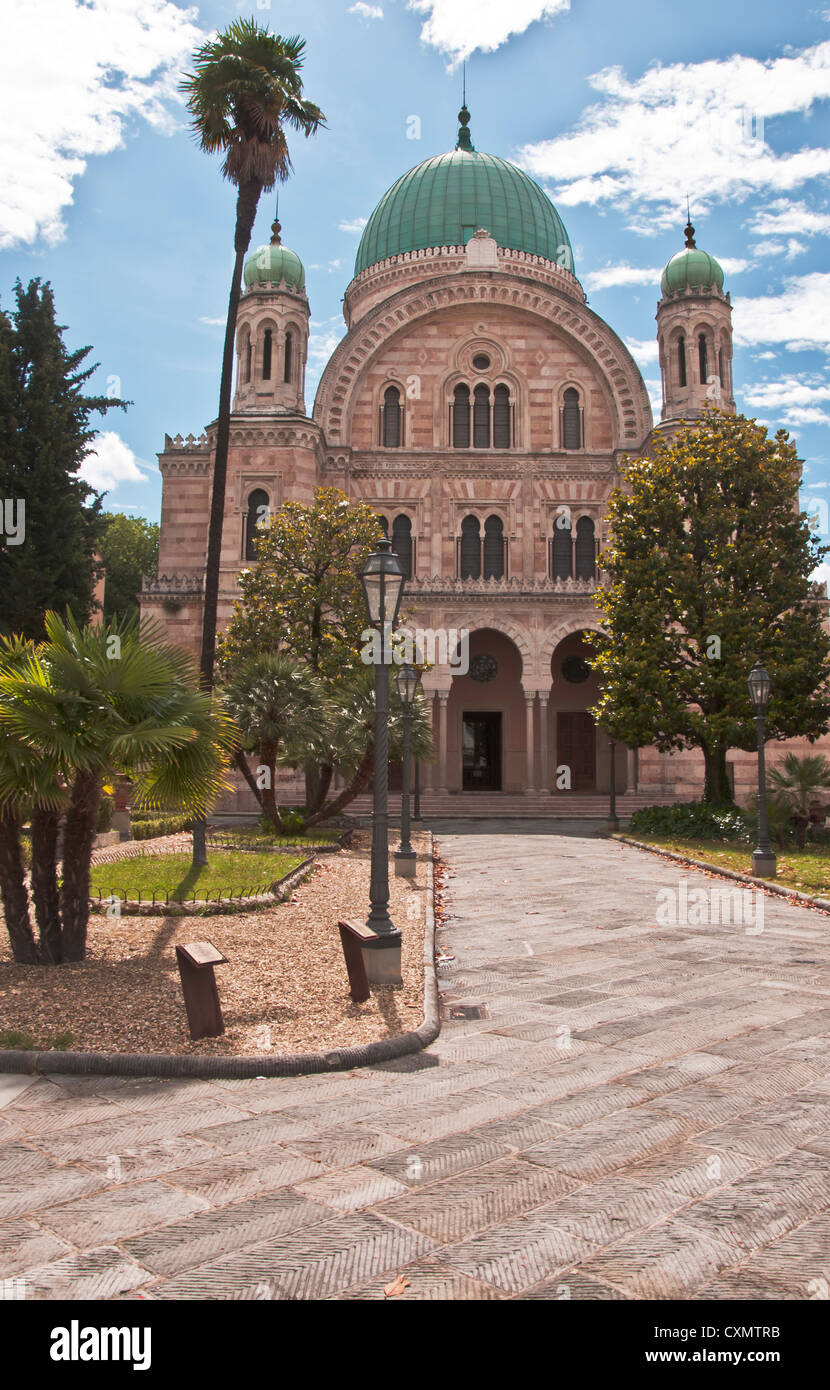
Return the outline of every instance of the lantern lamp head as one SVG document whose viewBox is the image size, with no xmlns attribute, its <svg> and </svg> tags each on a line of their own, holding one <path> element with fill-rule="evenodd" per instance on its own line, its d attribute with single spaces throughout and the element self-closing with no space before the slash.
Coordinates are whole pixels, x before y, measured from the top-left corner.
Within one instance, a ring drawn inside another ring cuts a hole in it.
<svg viewBox="0 0 830 1390">
<path fill-rule="evenodd" d="M 369 556 L 361 573 L 361 580 L 370 624 L 381 631 L 394 628 L 398 615 L 403 589 L 404 577 L 396 556 L 391 549 L 391 543 L 388 538 L 382 538 L 378 543 L 378 549 Z"/>
<path fill-rule="evenodd" d="M 748 682 L 751 703 L 755 715 L 762 715 L 767 711 L 771 686 L 771 678 L 760 662 L 756 662 L 749 675 Z"/>
</svg>

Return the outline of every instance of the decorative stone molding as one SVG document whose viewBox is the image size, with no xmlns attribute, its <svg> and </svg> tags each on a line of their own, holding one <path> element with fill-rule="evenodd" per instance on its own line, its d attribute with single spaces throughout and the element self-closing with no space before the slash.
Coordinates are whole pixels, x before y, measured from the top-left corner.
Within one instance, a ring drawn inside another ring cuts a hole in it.
<svg viewBox="0 0 830 1390">
<path fill-rule="evenodd" d="M 604 586 L 597 580 L 567 578 L 563 579 L 511 577 L 504 579 L 465 579 L 436 576 L 407 580 L 405 594 L 415 597 L 419 594 L 457 594 L 469 597 L 480 595 L 495 597 L 500 595 L 525 596 L 537 594 L 562 595 L 592 595 Z"/>
<path fill-rule="evenodd" d="M 209 449 L 210 443 L 206 432 L 202 432 L 198 437 L 191 433 L 184 437 L 180 433 L 173 437 L 165 432 L 165 451 L 185 451 L 189 452 L 200 451 L 205 451 Z"/>
<path fill-rule="evenodd" d="M 208 452 L 184 457 L 172 455 L 158 454 L 159 466 L 162 477 L 185 476 L 207 476 L 211 471 L 211 459 Z"/>
<path fill-rule="evenodd" d="M 277 424 L 272 414 L 270 424 L 232 424 L 230 436 L 230 445 L 241 447 L 255 447 L 298 448 L 316 452 L 323 446 L 322 433 L 319 427 L 309 420 L 306 426 Z"/>
</svg>

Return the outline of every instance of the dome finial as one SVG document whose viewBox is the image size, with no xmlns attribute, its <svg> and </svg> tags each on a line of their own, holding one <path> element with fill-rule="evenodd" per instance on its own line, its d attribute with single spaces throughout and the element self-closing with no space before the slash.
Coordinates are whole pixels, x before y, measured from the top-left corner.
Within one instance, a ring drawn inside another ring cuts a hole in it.
<svg viewBox="0 0 830 1390">
<path fill-rule="evenodd" d="M 467 128 L 470 121 L 470 114 L 466 102 L 466 61 L 463 66 L 463 82 L 462 107 L 458 114 L 458 118 L 460 123 L 456 148 L 469 152 L 475 152 L 475 148 L 472 143 L 471 134 Z"/>
<path fill-rule="evenodd" d="M 688 249 L 696 249 L 695 236 L 694 237 L 695 229 L 691 223 L 689 198 L 687 193 L 687 224 L 685 228 L 685 247 Z"/>
<path fill-rule="evenodd" d="M 279 201 L 279 196 L 277 192 L 276 199 L 275 219 L 271 226 L 272 235 L 270 245 L 281 245 L 281 240 L 280 235 L 281 229 L 281 225 L 278 219 L 279 217 L 278 209 Z"/>
</svg>

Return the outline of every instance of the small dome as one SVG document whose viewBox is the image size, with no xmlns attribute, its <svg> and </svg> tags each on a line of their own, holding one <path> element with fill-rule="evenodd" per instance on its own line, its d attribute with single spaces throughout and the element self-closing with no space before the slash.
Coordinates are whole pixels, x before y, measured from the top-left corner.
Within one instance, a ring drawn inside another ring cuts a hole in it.
<svg viewBox="0 0 830 1390">
<path fill-rule="evenodd" d="M 694 229 L 689 222 L 686 228 L 686 246 L 671 258 L 664 269 L 661 279 L 661 288 L 663 295 L 681 292 L 687 289 L 704 290 L 716 288 L 722 292 L 724 280 L 724 272 L 717 260 L 702 249 L 696 247 L 694 236 Z"/>
<path fill-rule="evenodd" d="M 479 228 L 487 229 L 499 247 L 532 253 L 573 270 L 572 250 L 566 229 L 550 199 L 528 174 L 502 158 L 475 151 L 467 128 L 470 117 L 465 105 L 459 113 L 461 124 L 457 149 L 428 159 L 402 175 L 383 197 L 364 228 L 356 259 L 355 275 L 385 259 L 402 253 L 435 247 L 465 245 Z"/>
<path fill-rule="evenodd" d="M 300 258 L 292 251 L 281 244 L 279 235 L 280 224 L 276 222 L 272 226 L 273 234 L 271 243 L 257 249 L 246 260 L 243 273 L 245 287 L 249 289 L 258 286 L 267 286 L 278 287 L 284 283 L 287 288 L 301 292 L 305 291 L 305 271 Z"/>
</svg>

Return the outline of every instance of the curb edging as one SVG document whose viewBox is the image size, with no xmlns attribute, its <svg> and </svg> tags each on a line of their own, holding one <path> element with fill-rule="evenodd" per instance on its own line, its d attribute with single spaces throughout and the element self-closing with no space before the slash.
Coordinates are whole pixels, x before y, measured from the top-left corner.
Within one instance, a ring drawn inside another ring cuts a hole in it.
<svg viewBox="0 0 830 1390">
<path fill-rule="evenodd" d="M 776 895 L 789 899 L 796 899 L 798 903 L 826 913 L 830 913 L 830 900 L 809 895 L 767 879 L 745 874 L 703 861 L 699 861 L 645 842 L 641 842 L 619 834 L 614 834 L 609 837 L 616 842 L 648 852 L 697 869 L 765 890 Z"/>
<path fill-rule="evenodd" d="M 424 970 L 424 1019 L 417 1029 L 395 1037 L 321 1053 L 217 1057 L 170 1054 L 119 1054 L 72 1052 L 0 1051 L 0 1073 L 147 1076 L 166 1078 L 239 1079 L 307 1074 L 348 1070 L 392 1060 L 424 1049 L 434 1041 L 440 1032 L 437 972 L 434 959 L 435 939 L 433 835 L 428 831 L 426 905 L 423 958 Z"/>
</svg>

